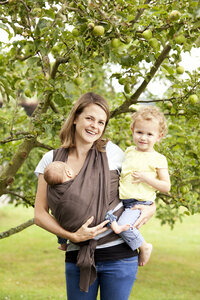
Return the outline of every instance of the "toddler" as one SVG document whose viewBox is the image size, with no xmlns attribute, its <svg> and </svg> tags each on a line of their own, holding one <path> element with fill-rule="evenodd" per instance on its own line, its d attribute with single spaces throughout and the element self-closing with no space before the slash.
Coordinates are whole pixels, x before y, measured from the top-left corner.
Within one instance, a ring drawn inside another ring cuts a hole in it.
<svg viewBox="0 0 200 300">
<path fill-rule="evenodd" d="M 110 221 L 110 225 L 113 231 L 121 236 L 128 245 L 134 250 L 139 248 L 139 266 L 145 265 L 148 261 L 150 257 L 153 246 L 145 241 L 138 229 L 134 228 L 134 224 L 140 214 L 140 209 L 132 209 L 136 204 L 148 205 L 152 204 L 156 197 L 156 190 L 166 194 L 170 189 L 170 181 L 167 161 L 165 156 L 155 151 L 154 146 L 164 135 L 167 129 L 166 122 L 164 115 L 159 109 L 154 106 L 144 106 L 133 114 L 131 127 L 133 139 L 135 146 L 128 147 L 125 153 L 125 158 L 122 164 L 122 168 L 119 189 L 120 199 L 122 199 L 125 210 L 116 222 L 116 216 L 113 215 L 113 211 L 109 211 L 106 215 L 105 219 Z M 126 226 L 129 226 L 129 229 L 125 231 Z"/>
</svg>

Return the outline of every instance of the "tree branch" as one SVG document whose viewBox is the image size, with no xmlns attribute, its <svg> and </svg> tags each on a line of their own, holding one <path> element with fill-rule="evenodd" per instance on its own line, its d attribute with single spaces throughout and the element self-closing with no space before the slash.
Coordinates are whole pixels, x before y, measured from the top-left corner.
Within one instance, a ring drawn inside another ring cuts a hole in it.
<svg viewBox="0 0 200 300">
<path fill-rule="evenodd" d="M 157 102 L 165 102 L 170 101 L 171 102 L 176 99 L 181 97 L 176 97 L 178 98 L 174 97 L 170 97 L 172 98 L 160 99 L 144 100 L 136 101 L 139 103 L 150 103 L 154 102 L 152 103 Z"/>
<path fill-rule="evenodd" d="M 8 230 L 0 233 L 0 239 L 2 239 L 8 237 L 21 231 L 34 224 L 34 219 L 31 219 L 22 224 L 16 227 L 12 228 L 11 228 Z"/>
<path fill-rule="evenodd" d="M 133 20 L 129 23 L 134 24 L 135 24 L 143 13 L 146 8 L 141 8 L 143 9 L 139 9 L 137 14 L 135 18 L 133 19 L 135 20 Z M 147 2 L 146 0 L 144 4 L 148 4 L 152 1 L 151 0 L 147 0 Z"/>
<path fill-rule="evenodd" d="M 49 150 L 53 150 L 54 148 L 48 145 L 41 143 L 37 141 L 36 142 L 35 148 L 36 147 L 38 147 L 43 148 Z"/>
<path fill-rule="evenodd" d="M 8 189 L 4 191 L 4 194 L 9 194 L 17 197 L 21 199 L 30 206 L 34 207 L 34 205 L 26 198 L 19 194 L 18 194 L 11 190 Z"/>
<path fill-rule="evenodd" d="M 38 104 L 36 108 L 31 116 L 31 118 L 33 126 L 36 125 L 34 124 L 40 121 L 40 116 L 47 111 L 48 108 L 50 104 L 52 93 L 53 95 L 53 91 L 51 90 L 47 91 L 46 90 L 46 95 L 44 96 L 44 100 L 42 99 Z"/>
<path fill-rule="evenodd" d="M 25 57 L 17 55 L 16 58 L 17 59 L 21 61 L 24 61 L 33 56 L 31 53 L 30 55 L 24 56 Z"/>
<path fill-rule="evenodd" d="M 18 149 L 11 159 L 9 163 L 1 170 L 0 171 L 0 196 L 3 195 L 7 187 L 13 183 L 15 174 L 24 162 L 28 156 L 30 152 L 37 144 L 37 137 L 36 136 L 29 138 L 25 138 L 25 139 L 23 143 L 19 145 Z M 51 100 L 51 98 L 53 91 L 47 91 L 45 96 L 44 97 L 38 105 L 33 114 L 31 117 L 32 125 L 33 128 L 37 128 L 39 123 L 40 123 L 40 116 L 47 111 L 48 108 Z"/>
<path fill-rule="evenodd" d="M 168 55 L 171 48 L 170 44 L 168 44 L 163 50 L 153 66 L 152 67 L 150 71 L 147 75 L 144 80 L 132 96 L 128 99 L 120 106 L 113 111 L 111 113 L 111 118 L 122 113 L 130 111 L 129 106 L 133 104 L 136 104 L 139 97 L 144 91 L 151 80 L 167 55 Z"/>
<path fill-rule="evenodd" d="M 24 6 L 28 14 L 30 11 L 30 9 L 27 5 L 23 0 L 19 0 L 19 2 L 21 2 Z M 29 22 L 29 24 L 30 24 L 30 23 Z"/>
<path fill-rule="evenodd" d="M 56 60 L 52 68 L 51 77 L 53 79 L 55 79 L 56 74 L 59 66 L 60 64 L 67 63 L 69 60 L 69 56 L 65 58 L 61 58 L 61 57 L 57 59 Z M 72 50 L 71 48 L 70 53 Z"/>
<path fill-rule="evenodd" d="M 24 142 L 20 145 L 17 151 L 13 156 L 11 160 L 7 166 L 0 171 L 0 195 L 4 194 L 6 187 L 12 184 L 14 180 L 14 176 L 20 167 L 26 159 L 28 156 L 30 152 L 35 146 L 36 142 L 36 138 L 34 137 L 32 138 L 26 138 Z"/>
<path fill-rule="evenodd" d="M 0 144 L 4 144 L 9 142 L 14 141 L 20 140 L 26 138 L 32 138 L 35 136 L 33 135 L 32 135 L 28 132 L 16 132 L 15 135 L 16 137 L 13 136 L 13 134 L 10 136 L 1 141 L 0 140 Z M 20 136 L 20 137 L 18 137 L 16 136 Z M 21 136 L 19 135 L 23 135 Z"/>
<path fill-rule="evenodd" d="M 10 2 L 6 0 L 2 2 L 0 2 L 0 5 L 4 5 L 9 3 Z"/>
<path fill-rule="evenodd" d="M 54 102 L 52 100 L 50 103 L 50 106 L 53 112 L 57 114 L 59 114 L 59 111 L 56 106 Z"/>
</svg>

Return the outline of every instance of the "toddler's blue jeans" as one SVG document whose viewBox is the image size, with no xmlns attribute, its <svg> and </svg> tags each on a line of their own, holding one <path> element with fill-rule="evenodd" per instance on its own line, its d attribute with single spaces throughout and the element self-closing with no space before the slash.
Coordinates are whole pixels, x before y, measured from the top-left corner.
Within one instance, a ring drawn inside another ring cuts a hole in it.
<svg viewBox="0 0 200 300">
<path fill-rule="evenodd" d="M 132 227 L 136 221 L 139 217 L 141 213 L 142 212 L 138 209 L 132 210 L 131 208 L 138 204 L 145 205 L 150 205 L 153 203 L 150 201 L 139 201 L 135 199 L 126 199 L 122 201 L 125 209 L 123 213 L 122 213 L 117 221 L 118 224 L 121 225 L 130 224 Z M 131 229 L 133 228 L 131 228 L 126 231 L 121 232 L 119 235 L 129 246 L 133 251 L 137 249 L 141 246 L 144 241 L 143 237 L 137 228 Z M 112 210 L 111 210 L 109 211 L 108 211 L 105 218 L 106 220 L 110 220 L 110 222 L 114 221 L 115 217 Z"/>
</svg>

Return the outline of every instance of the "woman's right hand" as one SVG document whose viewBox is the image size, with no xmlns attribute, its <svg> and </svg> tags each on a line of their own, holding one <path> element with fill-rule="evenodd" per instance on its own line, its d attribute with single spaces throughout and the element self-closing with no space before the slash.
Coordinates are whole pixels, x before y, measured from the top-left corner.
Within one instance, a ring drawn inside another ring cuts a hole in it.
<svg viewBox="0 0 200 300">
<path fill-rule="evenodd" d="M 135 223 L 134 222 L 133 228 L 135 228 L 139 229 L 142 225 L 146 224 L 149 219 L 153 216 L 156 210 L 156 206 L 154 202 L 153 204 L 149 205 L 136 205 L 131 209 L 137 209 L 141 210 L 141 214 L 140 216 Z"/>
<path fill-rule="evenodd" d="M 88 240 L 95 238 L 98 234 L 100 234 L 104 232 L 109 228 L 105 227 L 104 226 L 109 222 L 108 220 L 104 221 L 98 225 L 93 227 L 89 227 L 89 226 L 92 222 L 94 218 L 92 215 L 76 232 L 73 233 L 71 239 L 70 237 L 71 242 L 76 243 L 82 242 Z"/>
</svg>

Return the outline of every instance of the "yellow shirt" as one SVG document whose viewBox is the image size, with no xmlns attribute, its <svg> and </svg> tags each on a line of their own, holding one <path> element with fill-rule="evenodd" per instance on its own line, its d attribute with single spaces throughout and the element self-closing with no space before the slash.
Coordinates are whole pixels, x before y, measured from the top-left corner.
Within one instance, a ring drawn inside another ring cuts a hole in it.
<svg viewBox="0 0 200 300">
<path fill-rule="evenodd" d="M 132 173 L 135 171 L 143 172 L 147 172 L 149 176 L 153 178 L 157 178 L 157 168 L 168 168 L 167 160 L 165 156 L 155 151 L 151 152 L 147 152 L 137 151 L 134 146 L 132 146 L 127 148 L 125 152 L 125 158 L 122 164 L 122 170 L 120 180 L 120 185 L 119 189 L 120 199 L 128 199 L 133 198 L 137 200 L 144 201 L 154 201 L 156 197 L 156 189 L 149 185 L 145 183 L 132 183 L 133 181 Z"/>
</svg>

